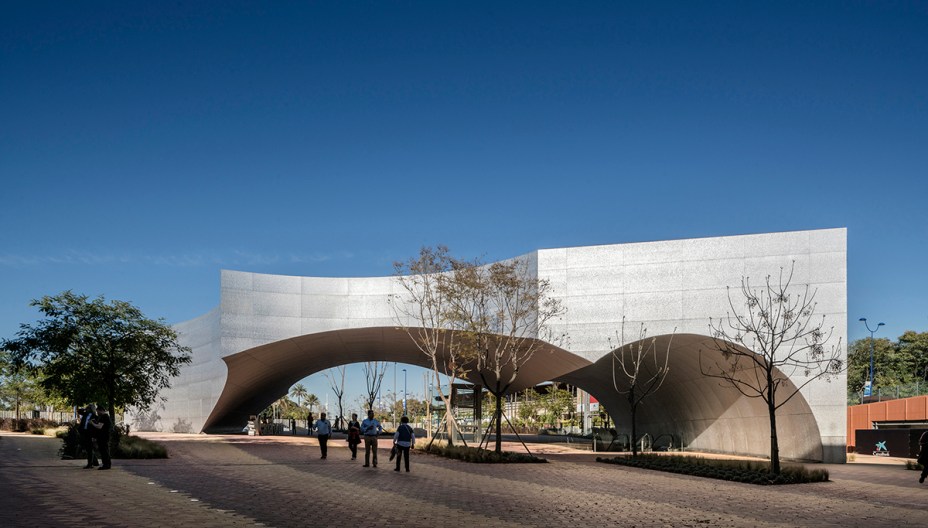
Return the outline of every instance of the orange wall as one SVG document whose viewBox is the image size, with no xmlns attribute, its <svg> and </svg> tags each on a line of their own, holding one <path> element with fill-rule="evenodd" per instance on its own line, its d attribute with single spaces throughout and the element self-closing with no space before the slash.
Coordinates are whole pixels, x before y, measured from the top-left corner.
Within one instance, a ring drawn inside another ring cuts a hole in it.
<svg viewBox="0 0 928 528">
<path fill-rule="evenodd" d="M 853 447 L 855 435 L 854 431 L 860 429 L 872 429 L 873 422 L 896 421 L 928 421 L 928 395 L 885 401 L 847 407 L 847 442 L 849 447 Z"/>
</svg>

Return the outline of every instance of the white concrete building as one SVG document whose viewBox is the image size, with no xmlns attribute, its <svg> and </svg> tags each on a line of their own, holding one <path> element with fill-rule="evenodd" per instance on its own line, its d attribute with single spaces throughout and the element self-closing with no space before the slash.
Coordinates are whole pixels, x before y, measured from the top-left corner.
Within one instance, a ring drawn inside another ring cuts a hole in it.
<svg viewBox="0 0 928 528">
<path fill-rule="evenodd" d="M 670 375 L 661 390 L 643 405 L 639 418 L 639 432 L 674 435 L 691 449 L 759 455 L 769 454 L 769 424 L 764 402 L 747 398 L 700 373 L 699 356 L 710 345 L 708 319 L 725 316 L 730 309 L 726 287 L 739 288 L 743 276 L 759 280 L 795 263 L 794 284 L 809 284 L 816 291 L 817 311 L 835 331 L 829 344 L 847 343 L 846 229 L 820 230 L 540 250 L 523 256 L 563 302 L 567 312 L 554 329 L 570 336 L 565 350 L 554 347 L 535 357 L 515 390 L 547 380 L 565 380 L 595 395 L 621 427 L 628 414 L 623 401 L 612 388 L 608 337 L 614 336 L 624 316 L 628 329 L 644 323 L 651 337 L 673 335 Z M 376 359 L 424 365 L 424 357 L 397 326 L 387 297 L 403 292 L 394 277 L 360 278 L 325 278 L 271 275 L 222 270 L 219 306 L 207 314 L 176 326 L 183 343 L 193 348 L 193 361 L 163 394 L 168 398 L 154 426 L 163 430 L 221 431 L 241 430 L 247 419 L 287 392 L 291 385 L 306 376 L 336 365 Z M 783 457 L 834 462 L 845 460 L 846 380 L 844 374 L 811 382 L 779 415 L 780 449 Z"/>
</svg>

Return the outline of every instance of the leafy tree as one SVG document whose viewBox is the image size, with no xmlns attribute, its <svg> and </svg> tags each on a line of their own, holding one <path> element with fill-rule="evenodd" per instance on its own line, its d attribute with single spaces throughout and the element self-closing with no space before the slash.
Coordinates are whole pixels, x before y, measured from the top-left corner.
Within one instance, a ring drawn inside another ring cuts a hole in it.
<svg viewBox="0 0 928 528">
<path fill-rule="evenodd" d="M 928 379 L 928 332 L 918 332 L 909 330 L 905 332 L 895 341 L 885 338 L 873 339 L 874 389 L 887 389 L 893 387 L 908 386 L 925 383 Z M 870 337 L 852 341 L 848 347 L 848 405 L 860 404 L 863 386 L 868 378 L 870 366 Z"/>
<path fill-rule="evenodd" d="M 106 302 L 102 296 L 92 300 L 85 296 L 67 291 L 56 296 L 46 296 L 31 303 L 45 316 L 34 325 L 22 324 L 16 339 L 4 341 L 3 347 L 9 350 L 16 364 L 41 369 L 40 386 L 51 395 L 59 396 L 72 405 L 105 401 L 113 417 L 117 408 L 135 407 L 145 411 L 157 400 L 160 390 L 169 386 L 171 378 L 178 375 L 181 366 L 190 362 L 190 348 L 180 345 L 176 332 L 163 321 L 146 318 L 138 308 L 125 301 Z"/>
<path fill-rule="evenodd" d="M 541 400 L 541 404 L 543 407 L 543 414 L 545 423 L 556 427 L 560 427 L 562 423 L 562 417 L 566 414 L 570 413 L 574 406 L 574 398 L 571 392 L 560 388 L 555 384 L 548 386 Z"/>
<path fill-rule="evenodd" d="M 37 404 L 42 397 L 42 392 L 37 379 L 36 372 L 31 372 L 24 368 L 17 368 L 10 353 L 5 350 L 0 350 L 0 407 L 14 410 L 17 419 L 21 418 L 21 409 L 28 404 Z"/>
<path fill-rule="evenodd" d="M 417 348 L 428 358 L 433 376 L 433 383 L 444 406 L 444 422 L 447 430 L 448 444 L 453 444 L 456 424 L 450 391 L 446 393 L 443 388 L 443 378 L 447 378 L 447 386 L 452 387 L 458 378 L 467 377 L 470 360 L 465 350 L 458 346 L 455 333 L 449 331 L 451 324 L 449 316 L 449 297 L 453 291 L 451 274 L 456 260 L 450 256 L 448 248 L 443 246 L 421 248 L 418 255 L 404 262 L 394 262 L 394 270 L 398 281 L 404 292 L 390 299 L 397 325 L 405 330 Z"/>
<path fill-rule="evenodd" d="M 720 380 L 746 397 L 762 399 L 767 404 L 770 426 L 770 449 L 771 473 L 780 475 L 780 465 L 776 418 L 778 410 L 791 400 L 803 387 L 817 379 L 834 375 L 843 371 L 845 366 L 841 358 L 841 343 L 826 349 L 834 328 L 824 329 L 825 317 L 815 318 L 815 291 L 806 286 L 790 289 L 794 268 L 786 275 L 781 267 L 779 278 L 775 283 L 768 274 L 764 286 L 754 288 L 746 277 L 741 280 L 741 302 L 734 301 L 730 288 L 728 295 L 731 312 L 721 320 L 709 320 L 713 334 L 713 351 L 720 353 L 722 359 L 705 362 L 702 349 L 699 358 L 702 374 Z"/>
<path fill-rule="evenodd" d="M 540 408 L 540 401 L 537 394 L 534 389 L 526 389 L 522 394 L 522 398 L 519 402 L 517 409 L 517 416 L 521 425 L 527 427 L 538 426 L 538 416 Z"/>
<path fill-rule="evenodd" d="M 422 400 L 412 397 L 407 397 L 406 404 L 406 412 L 411 421 L 420 421 L 418 420 L 426 414 L 426 403 Z M 403 402 L 399 402 L 401 407 Z"/>
<path fill-rule="evenodd" d="M 908 383 L 912 378 L 912 373 L 907 360 L 897 353 L 897 345 L 887 338 L 877 338 L 873 340 L 874 360 L 874 386 L 890 386 L 902 383 Z M 848 347 L 848 367 L 847 378 L 848 388 L 858 391 L 862 390 L 869 376 L 870 362 L 870 337 L 853 341 Z"/>
<path fill-rule="evenodd" d="M 610 340 L 612 363 L 613 387 L 616 392 L 625 396 L 629 406 L 631 419 L 631 435 L 632 457 L 638 457 L 637 411 L 642 402 L 661 387 L 669 371 L 669 360 L 672 338 L 668 342 L 666 350 L 658 350 L 655 338 L 647 339 L 647 331 L 642 323 L 636 343 L 625 343 L 625 320 L 623 316 L 621 331 L 617 336 L 620 346 L 613 348 Z"/>
<path fill-rule="evenodd" d="M 475 358 L 475 368 L 484 386 L 495 398 L 495 452 L 502 453 L 502 400 L 517 379 L 521 369 L 545 343 L 541 339 L 551 342 L 553 337 L 548 331 L 548 323 L 565 312 L 560 301 L 550 295 L 550 283 L 534 275 L 526 259 L 516 259 L 484 265 L 478 261 L 469 262 L 457 261 L 453 264 L 447 296 L 449 309 L 447 318 L 453 328 L 460 332 L 459 346 L 466 351 L 465 356 Z"/>
<path fill-rule="evenodd" d="M 908 365 L 914 379 L 921 381 L 928 381 L 928 332 L 917 332 L 909 330 L 903 333 L 898 340 L 898 345 L 899 351 L 909 358 L 911 363 Z"/>
</svg>

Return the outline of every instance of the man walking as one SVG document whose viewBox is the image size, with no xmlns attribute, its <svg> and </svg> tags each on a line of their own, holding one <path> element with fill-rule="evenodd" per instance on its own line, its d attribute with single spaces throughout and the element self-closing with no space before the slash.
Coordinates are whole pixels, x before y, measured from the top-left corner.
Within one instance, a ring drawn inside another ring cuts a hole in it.
<svg viewBox="0 0 928 528">
<path fill-rule="evenodd" d="M 326 418 L 326 413 L 320 413 L 320 418 L 316 422 L 315 426 L 317 433 L 317 439 L 318 437 L 321 453 L 321 459 L 327 459 L 327 442 L 331 434 L 331 424 Z"/>
<path fill-rule="evenodd" d="M 373 451 L 373 467 L 377 468 L 377 445 L 378 436 L 382 430 L 381 424 L 375 419 L 373 410 L 368 410 L 368 418 L 361 423 L 361 432 L 364 437 L 365 449 L 365 463 L 362 467 L 370 467 L 371 452 Z"/>
</svg>

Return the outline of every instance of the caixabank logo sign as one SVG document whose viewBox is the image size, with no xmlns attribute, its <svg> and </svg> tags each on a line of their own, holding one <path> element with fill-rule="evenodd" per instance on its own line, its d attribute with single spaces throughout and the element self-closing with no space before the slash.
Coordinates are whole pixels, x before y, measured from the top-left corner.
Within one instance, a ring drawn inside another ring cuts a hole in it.
<svg viewBox="0 0 928 528">
<path fill-rule="evenodd" d="M 887 457 L 891 455 L 886 445 L 887 442 L 884 440 L 882 441 L 878 441 L 875 445 L 875 449 L 872 453 L 873 456 L 882 456 Z"/>
</svg>

